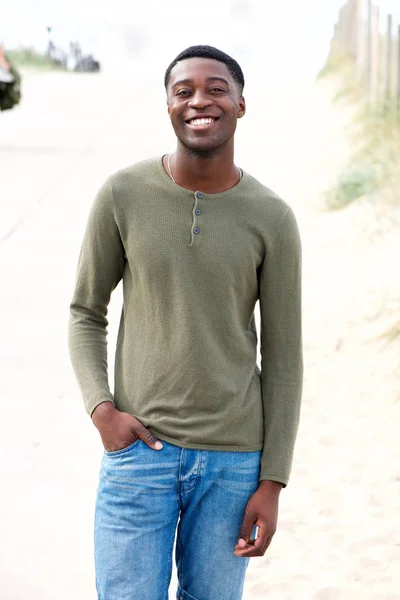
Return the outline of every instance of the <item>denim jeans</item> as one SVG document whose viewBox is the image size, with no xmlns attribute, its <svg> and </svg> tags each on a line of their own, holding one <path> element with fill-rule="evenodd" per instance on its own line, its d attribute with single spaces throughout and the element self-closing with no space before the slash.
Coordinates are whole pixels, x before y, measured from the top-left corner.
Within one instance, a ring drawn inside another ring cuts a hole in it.
<svg viewBox="0 0 400 600">
<path fill-rule="evenodd" d="M 130 447 L 114 452 L 105 452 L 101 467 L 95 517 L 95 559 L 98 600 L 168 600 L 168 590 L 171 578 L 173 546 L 176 532 L 176 548 L 175 555 L 178 579 L 177 600 L 238 600 L 242 598 L 244 580 L 249 558 L 235 556 L 234 552 L 248 499 L 257 490 L 260 465 L 261 451 L 243 452 L 185 449 L 163 441 L 163 450 L 155 451 L 138 439 Z"/>
</svg>

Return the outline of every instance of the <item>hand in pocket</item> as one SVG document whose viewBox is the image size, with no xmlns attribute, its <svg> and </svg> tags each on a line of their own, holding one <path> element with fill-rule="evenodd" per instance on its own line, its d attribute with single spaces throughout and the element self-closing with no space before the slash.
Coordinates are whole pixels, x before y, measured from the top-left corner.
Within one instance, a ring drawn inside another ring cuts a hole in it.
<svg viewBox="0 0 400 600">
<path fill-rule="evenodd" d="M 92 415 L 92 420 L 100 434 L 104 448 L 108 452 L 114 452 L 125 448 L 131 445 L 139 438 L 151 448 L 155 450 L 159 450 L 163 447 L 160 441 L 137 419 L 128 413 L 118 411 L 111 402 L 107 401 L 97 406 Z"/>
</svg>

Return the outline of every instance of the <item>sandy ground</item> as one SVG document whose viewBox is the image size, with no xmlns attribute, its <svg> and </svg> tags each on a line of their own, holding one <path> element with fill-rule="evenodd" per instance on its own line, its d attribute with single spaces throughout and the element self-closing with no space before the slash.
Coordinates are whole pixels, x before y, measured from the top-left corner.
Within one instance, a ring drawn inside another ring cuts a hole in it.
<svg viewBox="0 0 400 600">
<path fill-rule="evenodd" d="M 388 345 L 377 336 L 394 322 L 400 294 L 395 275 L 399 253 L 399 230 L 374 202 L 366 202 L 335 214 L 323 211 L 322 193 L 346 159 L 348 148 L 343 132 L 350 115 L 349 109 L 331 109 L 328 84 L 273 90 L 248 89 L 248 113 L 238 132 L 237 162 L 292 203 L 300 223 L 304 248 L 304 321 L 306 372 L 303 412 L 291 482 L 282 494 L 279 529 L 266 556 L 251 560 L 243 599 L 287 600 L 400 600 L 400 452 L 398 420 L 400 409 L 399 342 Z M 97 433 L 84 413 L 67 355 L 66 328 L 78 252 L 87 213 L 96 190 L 109 173 L 137 160 L 174 149 L 174 139 L 165 114 L 162 86 L 156 87 L 135 74 L 125 83 L 102 76 L 69 75 L 53 73 L 26 77 L 22 107 L 0 115 L 0 247 L 2 335 L 0 393 L 2 399 L 0 427 L 0 515 L 0 600 L 93 600 L 92 519 L 101 448 Z M 118 292 L 111 306 L 111 345 L 114 339 L 120 299 Z M 174 598 L 176 578 L 174 573 L 170 598 Z"/>
</svg>

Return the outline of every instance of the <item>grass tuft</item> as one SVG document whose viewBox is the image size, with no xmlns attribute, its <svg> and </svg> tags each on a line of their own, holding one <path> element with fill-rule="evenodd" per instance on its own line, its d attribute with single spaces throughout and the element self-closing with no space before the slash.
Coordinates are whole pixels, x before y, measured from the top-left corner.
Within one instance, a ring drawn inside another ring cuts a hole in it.
<svg viewBox="0 0 400 600">
<path fill-rule="evenodd" d="M 351 165 L 340 175 L 337 183 L 333 189 L 327 195 L 327 204 L 329 209 L 334 210 L 342 209 L 355 200 L 361 197 L 374 192 L 377 188 L 377 180 L 375 172 L 371 164 L 365 163 L 364 165 L 360 164 Z"/>
</svg>

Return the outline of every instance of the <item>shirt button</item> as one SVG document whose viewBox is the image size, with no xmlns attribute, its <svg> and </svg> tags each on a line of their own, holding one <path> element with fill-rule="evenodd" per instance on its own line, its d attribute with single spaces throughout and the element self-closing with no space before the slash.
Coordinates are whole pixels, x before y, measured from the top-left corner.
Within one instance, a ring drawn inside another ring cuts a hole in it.
<svg viewBox="0 0 400 600">
<path fill-rule="evenodd" d="M 198 227 L 195 227 L 193 230 L 194 233 L 197 234 L 201 231 L 200 230 Z"/>
<path fill-rule="evenodd" d="M 204 194 L 201 192 L 197 192 L 197 197 L 199 198 L 203 198 Z"/>
<path fill-rule="evenodd" d="M 201 214 L 201 210 L 200 209 L 196 209 L 195 212 L 196 215 L 200 215 Z"/>
</svg>

